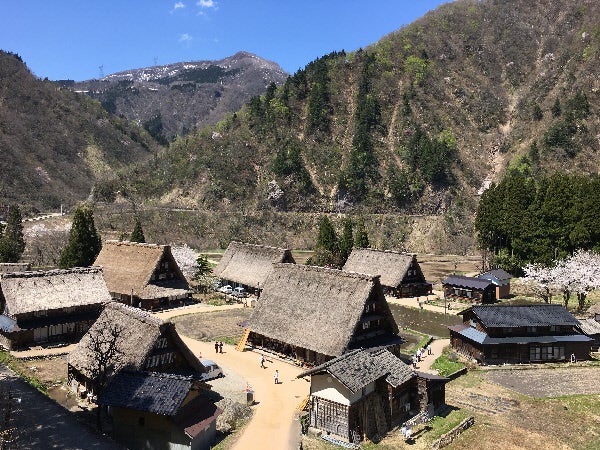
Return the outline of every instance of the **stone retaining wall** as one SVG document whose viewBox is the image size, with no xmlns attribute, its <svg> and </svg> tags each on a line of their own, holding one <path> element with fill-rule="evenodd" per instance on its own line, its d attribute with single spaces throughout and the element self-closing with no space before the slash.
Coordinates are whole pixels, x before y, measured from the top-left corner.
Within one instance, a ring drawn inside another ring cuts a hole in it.
<svg viewBox="0 0 600 450">
<path fill-rule="evenodd" d="M 472 416 L 463 420 L 461 423 L 432 443 L 432 449 L 437 450 L 447 446 L 448 445 L 453 442 L 454 439 L 464 431 L 473 425 L 474 425 L 474 417 Z"/>
</svg>

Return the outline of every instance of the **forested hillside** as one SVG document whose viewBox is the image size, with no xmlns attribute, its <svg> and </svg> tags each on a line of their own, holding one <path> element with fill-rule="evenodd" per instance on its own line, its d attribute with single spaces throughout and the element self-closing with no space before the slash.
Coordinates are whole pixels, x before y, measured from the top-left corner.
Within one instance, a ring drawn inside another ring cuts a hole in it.
<svg viewBox="0 0 600 450">
<path fill-rule="evenodd" d="M 448 233 L 469 233 L 481 189 L 511 171 L 533 176 L 557 170 L 582 174 L 598 173 L 599 95 L 600 4 L 588 0 L 486 1 L 459 0 L 441 7 L 368 48 L 354 52 L 336 51 L 315 60 L 289 78 L 283 86 L 272 85 L 264 96 L 253 98 L 244 108 L 213 127 L 175 140 L 167 153 L 112 185 L 112 191 L 121 190 L 141 202 L 234 211 L 242 206 L 249 210 L 295 211 L 388 212 L 446 215 Z"/>
<path fill-rule="evenodd" d="M 1 204 L 18 203 L 25 214 L 37 211 L 57 210 L 62 203 L 68 207 L 86 198 L 90 193 L 97 180 L 113 177 L 116 170 L 147 159 L 160 148 L 148 133 L 133 123 L 109 114 L 98 103 L 84 96 L 60 89 L 52 82 L 35 78 L 18 55 L 0 51 L 0 168 L 2 175 L 0 187 Z"/>
</svg>

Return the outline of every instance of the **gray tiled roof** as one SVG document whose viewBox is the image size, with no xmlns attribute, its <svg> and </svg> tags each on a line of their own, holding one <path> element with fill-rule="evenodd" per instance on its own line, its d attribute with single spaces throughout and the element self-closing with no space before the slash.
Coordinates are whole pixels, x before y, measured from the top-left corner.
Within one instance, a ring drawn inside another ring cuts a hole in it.
<svg viewBox="0 0 600 450">
<path fill-rule="evenodd" d="M 474 306 L 470 308 L 486 328 L 495 327 L 512 327 L 535 326 L 566 325 L 578 326 L 580 322 L 561 305 L 543 304 L 534 304 L 532 305 L 486 305 Z"/>
<path fill-rule="evenodd" d="M 339 381 L 352 392 L 356 392 L 371 383 L 383 377 L 391 385 L 396 387 L 416 376 L 414 371 L 407 365 L 398 358 L 388 351 L 384 349 L 373 351 L 358 349 L 340 356 L 297 376 L 302 377 L 325 372 L 329 373 Z"/>
<path fill-rule="evenodd" d="M 483 273 L 479 275 L 479 279 L 480 278 L 488 279 L 492 281 L 492 278 L 499 281 L 503 284 L 509 283 L 512 276 L 507 272 L 502 269 L 494 269 Z"/>
<path fill-rule="evenodd" d="M 187 396 L 193 384 L 192 378 L 161 373 L 130 372 L 122 371 L 114 377 L 98 399 L 99 404 L 108 406 L 132 409 L 161 415 L 172 416 L 177 413 L 183 401 Z"/>
<path fill-rule="evenodd" d="M 479 278 L 474 277 L 470 277 L 455 275 L 450 275 L 441 283 L 444 285 L 450 285 L 460 287 L 479 289 L 483 290 L 493 283 L 491 281 Z"/>
<path fill-rule="evenodd" d="M 541 344 L 545 343 L 568 342 L 590 342 L 593 340 L 586 336 L 578 334 L 572 335 L 558 335 L 536 336 L 511 336 L 494 338 L 490 337 L 486 334 L 471 327 L 458 325 L 460 326 L 448 327 L 453 331 L 465 338 L 482 345 L 515 344 L 520 344 L 537 343 Z"/>
</svg>

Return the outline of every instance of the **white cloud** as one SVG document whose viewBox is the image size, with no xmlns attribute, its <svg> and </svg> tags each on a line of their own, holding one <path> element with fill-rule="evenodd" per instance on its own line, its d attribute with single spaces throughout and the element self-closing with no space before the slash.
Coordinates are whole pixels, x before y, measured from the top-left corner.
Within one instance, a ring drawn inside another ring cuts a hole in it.
<svg viewBox="0 0 600 450">
<path fill-rule="evenodd" d="M 182 2 L 178 2 L 176 3 L 175 3 L 173 8 L 174 10 L 178 9 L 182 9 L 186 7 L 186 5 Z"/>
<path fill-rule="evenodd" d="M 188 43 L 192 41 L 193 39 L 193 37 L 188 33 L 184 33 L 179 35 L 179 42 Z"/>
<path fill-rule="evenodd" d="M 214 0 L 199 0 L 196 4 L 202 8 L 216 8 L 217 5 L 215 1 L 214 3 Z"/>
</svg>

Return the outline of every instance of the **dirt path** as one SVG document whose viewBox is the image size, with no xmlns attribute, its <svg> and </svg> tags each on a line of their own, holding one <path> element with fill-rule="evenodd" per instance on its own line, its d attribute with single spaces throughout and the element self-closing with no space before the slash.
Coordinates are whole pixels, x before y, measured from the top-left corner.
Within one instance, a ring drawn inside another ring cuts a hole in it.
<svg viewBox="0 0 600 450">
<path fill-rule="evenodd" d="M 273 359 L 268 361 L 266 370 L 260 367 L 260 354 L 252 351 L 239 352 L 232 346 L 224 345 L 224 354 L 215 354 L 213 344 L 208 342 L 202 342 L 182 336 L 183 340 L 195 354 L 214 360 L 227 371 L 232 371 L 241 375 L 254 392 L 256 404 L 254 408 L 254 416 L 242 431 L 240 436 L 232 448 L 241 450 L 258 448 L 279 450 L 289 448 L 293 449 L 298 448 L 299 437 L 296 433 L 296 408 L 303 398 L 309 395 L 309 384 L 306 380 L 295 378 L 302 371 L 298 367 Z M 279 371 L 280 384 L 275 385 L 273 377 L 275 370 Z M 242 384 L 240 392 L 246 388 Z"/>
</svg>

